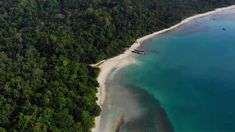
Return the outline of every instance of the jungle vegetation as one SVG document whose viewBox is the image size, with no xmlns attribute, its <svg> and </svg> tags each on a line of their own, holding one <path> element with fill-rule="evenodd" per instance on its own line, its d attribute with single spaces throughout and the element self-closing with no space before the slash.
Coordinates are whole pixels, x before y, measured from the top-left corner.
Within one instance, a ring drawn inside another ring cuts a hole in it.
<svg viewBox="0 0 235 132">
<path fill-rule="evenodd" d="M 99 115 L 100 111 L 100 107 L 95 103 L 97 99 L 96 94 L 98 85 L 96 78 L 99 73 L 99 69 L 89 67 L 89 64 L 94 63 L 100 60 L 109 58 L 123 52 L 124 48 L 130 46 L 137 38 L 153 32 L 170 26 L 191 15 L 230 5 L 235 4 L 235 0 L 0 0 L 0 131 L 19 132 L 44 132 L 48 131 L 55 132 L 89 132 L 94 125 L 94 117 Z"/>
</svg>

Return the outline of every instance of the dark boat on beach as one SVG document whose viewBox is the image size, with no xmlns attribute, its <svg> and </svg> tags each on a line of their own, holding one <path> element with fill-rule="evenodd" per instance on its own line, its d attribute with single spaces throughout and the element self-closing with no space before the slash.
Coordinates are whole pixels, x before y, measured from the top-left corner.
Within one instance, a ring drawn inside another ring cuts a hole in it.
<svg viewBox="0 0 235 132">
<path fill-rule="evenodd" d="M 144 50 L 140 50 L 136 49 L 137 50 L 133 50 L 132 53 L 134 53 L 144 55 L 146 54 Z"/>
</svg>

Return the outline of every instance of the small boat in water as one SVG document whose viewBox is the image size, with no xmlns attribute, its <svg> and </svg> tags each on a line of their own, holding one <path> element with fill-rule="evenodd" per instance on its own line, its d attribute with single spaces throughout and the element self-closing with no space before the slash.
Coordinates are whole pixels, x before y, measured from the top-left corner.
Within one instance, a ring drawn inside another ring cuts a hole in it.
<svg viewBox="0 0 235 132">
<path fill-rule="evenodd" d="M 136 49 L 131 52 L 134 53 L 144 55 L 146 54 L 144 50 L 143 50 Z"/>
</svg>

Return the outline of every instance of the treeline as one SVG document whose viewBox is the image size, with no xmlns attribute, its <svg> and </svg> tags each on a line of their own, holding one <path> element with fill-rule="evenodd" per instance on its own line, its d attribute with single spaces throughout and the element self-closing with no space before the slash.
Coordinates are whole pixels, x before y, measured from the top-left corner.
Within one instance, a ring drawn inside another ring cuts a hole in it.
<svg viewBox="0 0 235 132">
<path fill-rule="evenodd" d="M 1 0 L 0 3 L 0 131 L 25 132 L 61 131 L 62 132 L 88 132 L 94 125 L 94 117 L 100 114 L 100 109 L 96 102 L 96 95 L 98 84 L 96 79 L 100 70 L 89 67 L 88 64 L 96 62 L 100 60 L 109 58 L 122 52 L 124 48 L 129 46 L 139 37 L 147 34 L 170 26 L 191 15 L 202 12 L 229 5 L 234 4 L 235 0 Z"/>
</svg>

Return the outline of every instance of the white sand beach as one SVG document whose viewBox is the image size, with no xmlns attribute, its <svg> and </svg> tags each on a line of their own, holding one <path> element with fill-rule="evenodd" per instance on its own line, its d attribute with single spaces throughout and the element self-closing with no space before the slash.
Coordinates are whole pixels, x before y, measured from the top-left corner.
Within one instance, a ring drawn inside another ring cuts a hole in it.
<svg viewBox="0 0 235 132">
<path fill-rule="evenodd" d="M 136 40 L 136 42 L 127 50 L 123 53 L 117 56 L 107 60 L 103 60 L 103 61 L 96 64 L 92 64 L 91 66 L 96 66 L 100 68 L 100 73 L 97 79 L 98 83 L 99 81 L 100 86 L 98 89 L 97 97 L 98 97 L 97 103 L 101 108 L 102 110 L 102 106 L 104 102 L 106 96 L 105 89 L 105 82 L 109 74 L 113 68 L 122 68 L 128 65 L 132 64 L 137 63 L 133 57 L 132 51 L 138 48 L 143 42 L 152 38 L 154 38 L 158 35 L 166 32 L 176 28 L 184 24 L 197 18 L 198 18 L 212 14 L 226 10 L 233 9 L 235 8 L 235 5 L 232 5 L 232 6 L 221 8 L 205 13 L 196 15 L 193 16 L 185 19 L 179 23 L 169 28 L 150 34 Z M 95 120 L 95 128 L 92 129 L 92 132 L 99 132 L 99 128 L 100 124 L 101 116 L 97 116 Z"/>
</svg>

